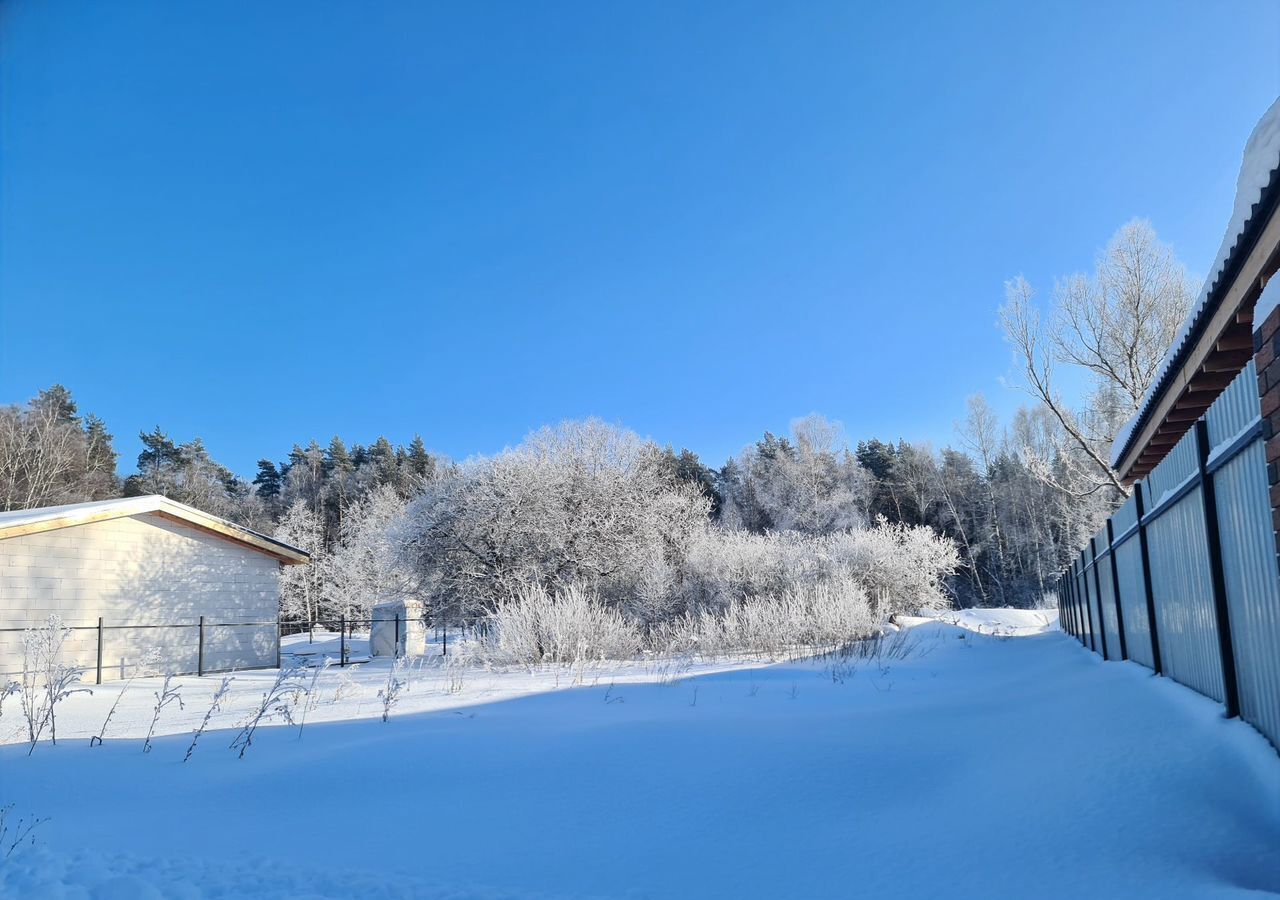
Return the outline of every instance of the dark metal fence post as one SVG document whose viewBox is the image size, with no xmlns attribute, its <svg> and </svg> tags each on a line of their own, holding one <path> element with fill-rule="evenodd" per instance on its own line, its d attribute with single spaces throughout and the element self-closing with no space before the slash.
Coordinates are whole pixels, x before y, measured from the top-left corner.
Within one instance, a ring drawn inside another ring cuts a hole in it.
<svg viewBox="0 0 1280 900">
<path fill-rule="evenodd" d="M 1239 692 L 1222 558 L 1215 489 L 1213 477 L 1207 470 L 1209 443 L 1206 420 L 1202 419 L 1196 423 L 1196 438 L 1204 515 L 1214 602 L 1218 630 L 1224 688 L 1224 701 L 1227 717 L 1239 716 Z"/>
<path fill-rule="evenodd" d="M 1067 611 L 1067 620 L 1069 627 L 1069 633 L 1074 636 L 1075 629 L 1074 601 L 1071 594 L 1069 571 L 1062 576 L 1062 583 L 1065 596 Z"/>
<path fill-rule="evenodd" d="M 1083 600 L 1088 619 L 1089 641 L 1090 649 L 1096 652 L 1098 648 L 1097 631 L 1092 617 L 1093 605 L 1090 600 L 1088 581 L 1088 570 L 1085 552 L 1082 548 L 1080 552 L 1081 564 L 1080 580 L 1083 588 Z"/>
<path fill-rule="evenodd" d="M 1068 634 L 1072 633 L 1071 621 L 1070 602 L 1065 575 L 1060 574 L 1058 580 L 1058 588 L 1060 615 L 1060 622 L 1062 623 L 1063 629 Z"/>
<path fill-rule="evenodd" d="M 1085 639 L 1084 612 L 1080 598 L 1079 583 L 1074 561 L 1069 568 L 1069 576 L 1071 584 L 1071 592 L 1075 619 L 1077 640 L 1083 644 Z"/>
<path fill-rule="evenodd" d="M 345 666 L 347 654 L 346 651 L 346 622 L 345 613 L 340 616 L 340 626 L 339 630 L 340 636 L 340 666 Z"/>
<path fill-rule="evenodd" d="M 1060 615 L 1060 619 L 1065 625 L 1064 630 L 1069 634 L 1073 633 L 1072 619 L 1068 584 L 1065 575 L 1061 575 L 1059 579 Z"/>
<path fill-rule="evenodd" d="M 198 649 L 197 672 L 198 677 L 202 677 L 204 673 L 204 658 L 205 636 L 205 616 L 201 615 L 199 618 L 198 631 Z"/>
<path fill-rule="evenodd" d="M 1073 637 L 1078 637 L 1078 630 L 1076 618 L 1076 608 L 1073 587 L 1073 581 L 1071 568 L 1069 566 L 1063 576 L 1063 582 L 1067 599 L 1068 615 L 1068 619 L 1070 626 L 1070 632 Z"/>
<path fill-rule="evenodd" d="M 1109 518 L 1106 524 L 1108 551 L 1113 588 L 1113 596 L 1115 601 L 1121 660 L 1128 660 L 1124 620 L 1114 542 L 1113 520 Z"/>
<path fill-rule="evenodd" d="M 1070 567 L 1062 574 L 1062 582 L 1066 601 L 1067 613 L 1067 621 L 1069 625 L 1069 632 L 1074 637 L 1076 633 L 1074 598 L 1072 592 Z"/>
<path fill-rule="evenodd" d="M 1102 657 L 1109 660 L 1109 656 L 1105 626 L 1105 616 L 1103 610 L 1100 583 L 1096 538 L 1091 538 L 1089 544 L 1093 562 L 1094 588 L 1098 607 L 1100 622 L 1100 627 L 1099 631 L 1102 649 Z"/>
<path fill-rule="evenodd" d="M 1157 622 L 1157 613 L 1152 586 L 1147 535 L 1146 531 L 1143 487 L 1140 483 L 1135 488 L 1136 507 L 1138 526 L 1138 535 L 1146 605 L 1151 639 L 1153 670 L 1155 674 L 1162 674 L 1162 663 Z"/>
<path fill-rule="evenodd" d="M 448 636 L 447 621 L 443 628 L 442 656 L 447 656 L 448 644 Z"/>
<path fill-rule="evenodd" d="M 400 655 L 400 618 L 397 613 L 394 618 L 395 626 L 395 640 L 393 648 L 393 658 L 398 658 Z"/>
<path fill-rule="evenodd" d="M 1077 636 L 1082 645 L 1086 643 L 1088 631 L 1087 625 L 1088 621 L 1088 613 L 1081 590 L 1081 581 L 1077 567 L 1074 563 L 1072 567 L 1073 596 L 1076 606 L 1078 630 Z"/>
<path fill-rule="evenodd" d="M 100 685 L 102 681 L 104 638 L 104 626 L 103 617 L 98 617 L 97 632 L 96 665 L 96 683 Z"/>
</svg>

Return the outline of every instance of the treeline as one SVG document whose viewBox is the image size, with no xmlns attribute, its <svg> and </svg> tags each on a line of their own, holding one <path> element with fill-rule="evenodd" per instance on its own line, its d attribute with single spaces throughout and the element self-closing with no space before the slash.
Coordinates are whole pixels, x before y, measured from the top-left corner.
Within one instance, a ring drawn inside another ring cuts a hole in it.
<svg viewBox="0 0 1280 900">
<path fill-rule="evenodd" d="M 875 524 L 924 526 L 956 541 L 961 567 L 949 587 L 961 604 L 1035 604 L 1050 574 L 1062 563 L 1087 523 L 1073 524 L 1071 506 L 1024 463 L 1017 449 L 1036 441 L 1046 422 L 1032 413 L 1020 414 L 1009 431 L 998 429 L 988 409 L 976 402 L 962 431 L 974 448 L 969 451 L 871 439 L 849 447 L 839 427 L 815 414 L 795 423 L 790 436 L 768 434 L 719 469 L 706 466 L 693 451 L 657 447 L 628 435 L 630 450 L 661 483 L 687 487 L 702 504 L 690 521 L 703 520 L 726 532 L 830 537 Z M 420 436 L 400 447 L 381 437 L 369 445 L 347 445 L 339 438 L 296 446 L 281 462 L 261 459 L 255 478 L 245 481 L 212 458 L 200 438 L 178 443 L 159 428 L 144 433 L 135 471 L 120 480 L 111 435 L 98 417 L 81 415 L 69 391 L 57 384 L 23 406 L 0 409 L 0 484 L 6 510 L 156 492 L 297 544 L 312 553 L 318 564 L 292 572 L 294 614 L 310 617 L 329 609 L 361 607 L 370 591 L 395 595 L 400 587 L 377 583 L 396 567 L 373 559 L 391 552 L 368 529 L 398 519 L 413 499 L 459 486 L 462 467 L 429 452 Z M 652 486 L 635 492 L 617 492 L 593 502 L 612 506 L 616 542 L 639 541 L 621 513 L 626 501 L 643 507 L 660 502 Z M 521 474 L 526 481 L 551 466 L 546 459 Z M 617 456 L 618 446 L 596 448 L 602 459 Z M 623 442 L 612 429 L 595 440 Z M 490 471 L 513 458 L 500 456 L 490 462 Z M 573 477 L 603 479 L 597 459 L 595 474 Z M 492 504 L 485 516 L 507 515 Z"/>
<path fill-rule="evenodd" d="M 8 510 L 157 492 L 295 543 L 312 554 L 313 565 L 288 569 L 283 588 L 286 615 L 313 619 L 407 593 L 427 599 L 438 616 L 468 616 L 524 589 L 584 589 L 646 626 L 803 584 L 826 591 L 855 581 L 876 608 L 881 576 L 895 568 L 884 554 L 889 547 L 926 569 L 924 584 L 893 575 L 894 591 L 917 590 L 926 604 L 938 600 L 930 578 L 947 573 L 947 589 L 960 605 L 1030 605 L 1042 602 L 1045 587 L 1128 492 L 1107 461 L 1117 432 L 1140 405 L 1189 307 L 1194 290 L 1183 267 L 1144 220 L 1121 227 L 1100 255 L 1094 273 L 1059 279 L 1046 310 L 1022 277 L 1008 281 L 1001 321 L 1031 403 L 1003 425 L 980 395 L 971 399 L 954 448 L 867 439 L 849 444 L 838 425 L 816 415 L 795 422 L 790 435 L 765 434 L 737 457 L 714 469 L 686 449 L 661 448 L 624 430 L 589 420 L 536 432 L 516 448 L 460 465 L 429 453 L 419 436 L 404 448 L 380 437 L 371 445 L 297 444 L 282 462 L 263 459 L 250 482 L 213 460 L 199 438 L 179 444 L 159 429 L 144 434 L 135 472 L 120 480 L 111 436 L 100 418 L 80 414 L 68 390 L 56 384 L 24 405 L 0 409 L 0 499 Z M 1073 401 L 1057 386 L 1068 369 L 1089 388 Z M 927 533 L 956 552 L 955 565 L 922 538 Z"/>
</svg>

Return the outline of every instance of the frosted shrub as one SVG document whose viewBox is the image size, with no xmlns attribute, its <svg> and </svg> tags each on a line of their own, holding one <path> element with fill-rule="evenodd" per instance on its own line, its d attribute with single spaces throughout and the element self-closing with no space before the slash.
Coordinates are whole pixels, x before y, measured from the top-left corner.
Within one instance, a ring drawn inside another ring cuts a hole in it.
<svg viewBox="0 0 1280 900">
<path fill-rule="evenodd" d="M 377 696 L 382 706 L 382 723 L 388 722 L 392 709 L 398 701 L 400 693 L 405 689 L 406 681 L 403 675 L 407 662 L 405 657 L 398 657 L 388 671 L 387 683 Z"/>
<path fill-rule="evenodd" d="M 77 687 L 85 668 L 65 663 L 62 658 L 62 649 L 72 630 L 64 626 L 60 617 L 54 614 L 49 616 L 45 627 L 26 630 L 23 635 L 23 672 L 19 687 L 20 704 L 26 719 L 31 753 L 47 727 L 52 742 L 56 745 L 56 708 L 58 703 L 75 693 L 90 692 L 88 688 Z"/>
<path fill-rule="evenodd" d="M 301 737 L 308 714 L 315 708 L 319 701 L 318 683 L 322 675 L 327 672 L 333 663 L 332 657 L 325 656 L 322 663 L 314 667 L 309 685 L 306 691 L 304 702 L 298 725 L 298 737 Z"/>
<path fill-rule="evenodd" d="M 253 741 L 257 728 L 264 722 L 278 715 L 288 724 L 295 724 L 293 712 L 297 702 L 299 692 L 305 690 L 299 685 L 305 674 L 301 668 L 281 668 L 278 673 L 274 682 L 263 695 L 259 704 L 250 715 L 231 744 L 230 749 L 239 751 L 239 758 L 243 758 Z"/>
<path fill-rule="evenodd" d="M 749 598 L 780 597 L 788 591 L 805 590 L 824 584 L 856 584 L 864 590 L 878 618 L 898 612 L 943 608 L 949 604 L 944 580 L 955 571 L 960 558 L 953 542 L 929 528 L 888 524 L 882 521 L 871 528 L 852 530 L 814 538 L 791 532 L 756 534 L 709 528 L 692 541 L 686 564 L 684 583 L 690 609 L 724 609 Z"/>
<path fill-rule="evenodd" d="M 175 685 L 173 681 L 176 675 L 169 673 L 164 676 L 160 689 L 153 693 L 156 701 L 153 711 L 153 717 L 143 747 L 143 753 L 149 753 L 151 748 L 151 741 L 162 711 L 173 702 L 177 702 L 180 710 L 185 708 L 181 695 L 181 685 Z"/>
<path fill-rule="evenodd" d="M 32 817 L 21 817 L 14 820 L 13 813 L 13 804 L 0 806 L 0 862 L 10 858 L 23 846 L 32 846 L 35 841 L 33 831 L 40 825 L 49 820 Z"/>
<path fill-rule="evenodd" d="M 947 608 L 951 604 L 945 581 L 959 566 L 959 552 L 954 542 L 927 527 L 885 523 L 882 519 L 875 527 L 833 535 L 823 541 L 834 566 L 849 574 L 867 589 L 876 615 L 881 618 L 895 614 Z"/>
<path fill-rule="evenodd" d="M 116 696 L 115 700 L 109 709 L 99 733 L 90 738 L 90 746 L 101 746 L 104 742 L 106 732 L 123 697 L 137 677 L 144 677 L 157 671 L 161 657 L 161 653 L 158 648 L 152 648 L 143 656 L 142 660 Z"/>
<path fill-rule="evenodd" d="M 618 610 L 604 606 L 596 595 L 575 584 L 551 592 L 536 584 L 528 584 L 519 588 L 492 616 L 488 635 L 477 648 L 477 655 L 485 661 L 494 663 L 533 662 L 575 662 L 605 659 L 628 659 L 640 651 L 642 642 L 638 628 Z"/>
<path fill-rule="evenodd" d="M 669 652 L 695 652 L 706 655 L 725 655 L 737 653 L 776 655 L 812 647 L 839 646 L 868 637 L 877 631 L 879 620 L 873 612 L 865 590 L 847 578 L 785 591 L 775 597 L 750 597 L 719 610 L 705 610 L 687 615 L 668 624 L 654 634 L 655 646 Z"/>
<path fill-rule="evenodd" d="M 339 675 L 339 681 L 330 703 L 335 704 L 349 697 L 359 697 L 363 692 L 363 688 L 355 677 L 362 665 L 356 664 L 342 669 Z"/>
<path fill-rule="evenodd" d="M 234 676 L 224 676 L 218 688 L 213 695 L 210 707 L 207 710 L 199 726 L 194 730 L 192 739 L 182 762 L 187 762 L 192 756 L 200 739 L 206 730 L 213 716 L 220 711 L 224 702 L 230 691 Z"/>
<path fill-rule="evenodd" d="M 18 694 L 21 689 L 21 683 L 14 680 L 10 680 L 0 685 L 0 719 L 3 718 L 4 701 L 9 697 Z"/>
</svg>

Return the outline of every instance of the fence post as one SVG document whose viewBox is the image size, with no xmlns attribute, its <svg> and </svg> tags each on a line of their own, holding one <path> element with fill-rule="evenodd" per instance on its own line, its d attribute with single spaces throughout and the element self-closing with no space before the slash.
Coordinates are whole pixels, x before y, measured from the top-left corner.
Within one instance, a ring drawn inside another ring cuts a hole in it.
<svg viewBox="0 0 1280 900">
<path fill-rule="evenodd" d="M 1066 599 L 1067 611 L 1067 620 L 1070 628 L 1069 632 L 1073 637 L 1076 636 L 1075 603 L 1071 581 L 1071 571 L 1069 566 L 1062 576 L 1062 582 Z"/>
<path fill-rule="evenodd" d="M 398 658 L 400 655 L 400 618 L 398 613 L 394 616 L 395 626 L 395 642 L 393 648 L 393 658 Z"/>
<path fill-rule="evenodd" d="M 1067 582 L 1065 575 L 1060 574 L 1058 580 L 1058 589 L 1060 601 L 1060 621 L 1063 625 L 1063 630 L 1070 635 L 1072 631 L 1070 603 Z"/>
<path fill-rule="evenodd" d="M 201 615 L 199 618 L 198 631 L 198 650 L 197 673 L 198 677 L 202 677 L 204 673 L 204 657 L 205 635 L 205 616 Z"/>
<path fill-rule="evenodd" d="M 98 617 L 97 632 L 96 665 L 96 684 L 102 684 L 103 657 L 104 639 L 104 624 L 103 617 Z"/>
<path fill-rule="evenodd" d="M 1088 570 L 1085 552 L 1083 547 L 1080 552 L 1081 562 L 1081 573 L 1080 578 L 1083 590 L 1083 600 L 1088 620 L 1090 649 L 1096 653 L 1098 648 L 1097 633 L 1092 616 L 1093 606 L 1090 600 L 1088 581 Z"/>
<path fill-rule="evenodd" d="M 1093 560 L 1094 589 L 1099 613 L 1100 623 L 1099 633 L 1102 647 L 1102 655 L 1104 659 L 1110 659 L 1109 655 L 1105 625 L 1105 617 L 1101 594 L 1098 555 L 1096 537 L 1090 539 L 1090 550 Z"/>
<path fill-rule="evenodd" d="M 1077 578 L 1074 563 L 1068 567 L 1068 577 L 1070 581 L 1070 589 L 1073 607 L 1073 617 L 1075 621 L 1075 636 L 1082 644 L 1084 632 L 1082 624 L 1083 616 L 1083 611 L 1080 604 Z"/>
<path fill-rule="evenodd" d="M 1162 673 L 1162 664 L 1157 623 L 1157 613 L 1151 581 L 1151 571 L 1145 521 L 1144 492 L 1142 485 L 1135 485 L 1136 508 L 1138 525 L 1138 534 L 1145 599 L 1149 623 L 1152 651 L 1153 672 L 1158 675 Z"/>
<path fill-rule="evenodd" d="M 1071 607 L 1072 632 L 1077 641 L 1081 641 L 1080 610 L 1076 587 L 1074 567 L 1069 565 L 1066 574 L 1067 586 Z"/>
<path fill-rule="evenodd" d="M 447 656 L 448 644 L 448 639 L 447 620 L 443 628 L 442 652 L 442 656 Z"/>
<path fill-rule="evenodd" d="M 340 667 L 346 666 L 346 625 L 345 614 L 340 614 L 340 626 L 339 630 L 340 636 Z"/>
<path fill-rule="evenodd" d="M 1072 606 L 1072 599 L 1070 595 L 1070 588 L 1068 576 L 1065 572 L 1060 578 L 1060 582 L 1064 604 L 1064 610 L 1065 618 L 1068 628 L 1068 633 L 1074 635 L 1074 612 Z"/>
<path fill-rule="evenodd" d="M 283 623 L 280 616 L 278 615 L 276 623 L 276 668 L 281 669 L 281 661 L 283 630 Z"/>
<path fill-rule="evenodd" d="M 1069 618 L 1072 636 L 1078 638 L 1079 633 L 1078 628 L 1076 599 L 1074 589 L 1074 581 L 1072 569 L 1069 565 L 1063 577 L 1068 602 Z"/>
<path fill-rule="evenodd" d="M 1239 693 L 1222 558 L 1215 489 L 1213 477 L 1207 470 L 1209 443 L 1206 422 L 1203 418 L 1196 423 L 1196 438 L 1204 515 L 1214 602 L 1218 630 L 1224 688 L 1224 703 L 1228 718 L 1239 716 Z"/>
<path fill-rule="evenodd" d="M 1113 589 L 1113 596 L 1115 601 L 1121 660 L 1128 660 L 1125 629 L 1114 543 L 1114 532 L 1112 519 L 1108 518 L 1106 525 L 1107 538 Z"/>
</svg>

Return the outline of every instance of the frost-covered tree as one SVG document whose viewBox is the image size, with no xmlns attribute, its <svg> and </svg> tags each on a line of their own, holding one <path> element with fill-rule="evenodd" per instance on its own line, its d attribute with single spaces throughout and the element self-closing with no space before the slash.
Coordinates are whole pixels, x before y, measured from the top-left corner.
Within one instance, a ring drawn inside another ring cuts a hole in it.
<svg viewBox="0 0 1280 900">
<path fill-rule="evenodd" d="M 671 483 L 662 465 L 660 449 L 632 433 L 596 420 L 566 423 L 531 434 L 521 445 L 492 457 L 472 459 L 429 482 L 410 506 L 407 539 L 412 542 L 424 590 L 437 610 L 485 610 L 531 581 L 551 588 L 571 583 L 588 584 L 609 602 L 624 602 L 643 579 L 653 579 L 656 564 L 676 565 L 693 531 L 705 527 L 710 502 L 692 485 Z"/>
<path fill-rule="evenodd" d="M 815 414 L 795 421 L 791 439 L 769 434 L 721 471 L 722 519 L 728 527 L 740 527 L 751 531 L 782 530 L 822 534 L 867 524 L 870 515 L 871 479 L 847 446 L 840 425 Z"/>
<path fill-rule="evenodd" d="M 1194 298 L 1195 286 L 1169 246 L 1160 242 L 1149 222 L 1137 219 L 1119 229 L 1100 256 L 1092 276 L 1077 274 L 1057 281 L 1047 318 L 1036 305 L 1034 288 L 1021 276 L 1008 281 L 1000 319 L 1022 374 L 1025 389 L 1052 414 L 1066 438 L 1071 455 L 1055 461 L 1061 472 L 1055 473 L 1050 460 L 1041 458 L 1039 475 L 1063 492 L 1079 499 L 1105 489 L 1116 499 L 1128 493 L 1109 465 L 1110 448 L 1120 428 L 1138 410 Z M 1092 387 L 1082 404 L 1074 402 L 1061 390 L 1063 369 L 1073 369 L 1086 375 Z"/>
<path fill-rule="evenodd" d="M 412 597 L 418 593 L 418 577 L 412 558 L 405 553 L 404 537 L 407 502 L 391 485 L 383 485 L 366 497 L 348 506 L 342 519 L 339 539 L 328 555 L 325 600 L 330 607 L 351 616 L 367 618 L 374 603 Z"/>
<path fill-rule="evenodd" d="M 137 472 L 124 480 L 124 496 L 158 494 L 253 528 L 269 528 L 270 515 L 269 509 L 250 484 L 241 480 L 227 468 L 212 458 L 200 437 L 178 444 L 157 426 L 153 431 L 139 434 L 144 447 L 137 460 Z"/>
<path fill-rule="evenodd" d="M 307 565 L 282 567 L 280 574 L 281 602 L 281 616 L 286 620 L 300 622 L 316 622 L 325 611 L 321 607 L 327 589 L 329 574 L 329 562 L 321 521 L 305 500 L 298 498 L 288 509 L 275 530 L 274 536 L 279 540 L 303 550 L 311 556 Z"/>
<path fill-rule="evenodd" d="M 91 415 L 82 419 L 69 391 L 61 385 L 54 385 L 24 405 L 0 408 L 0 509 L 9 510 L 103 499 L 119 495 L 119 486 L 112 437 L 101 420 Z"/>
</svg>

